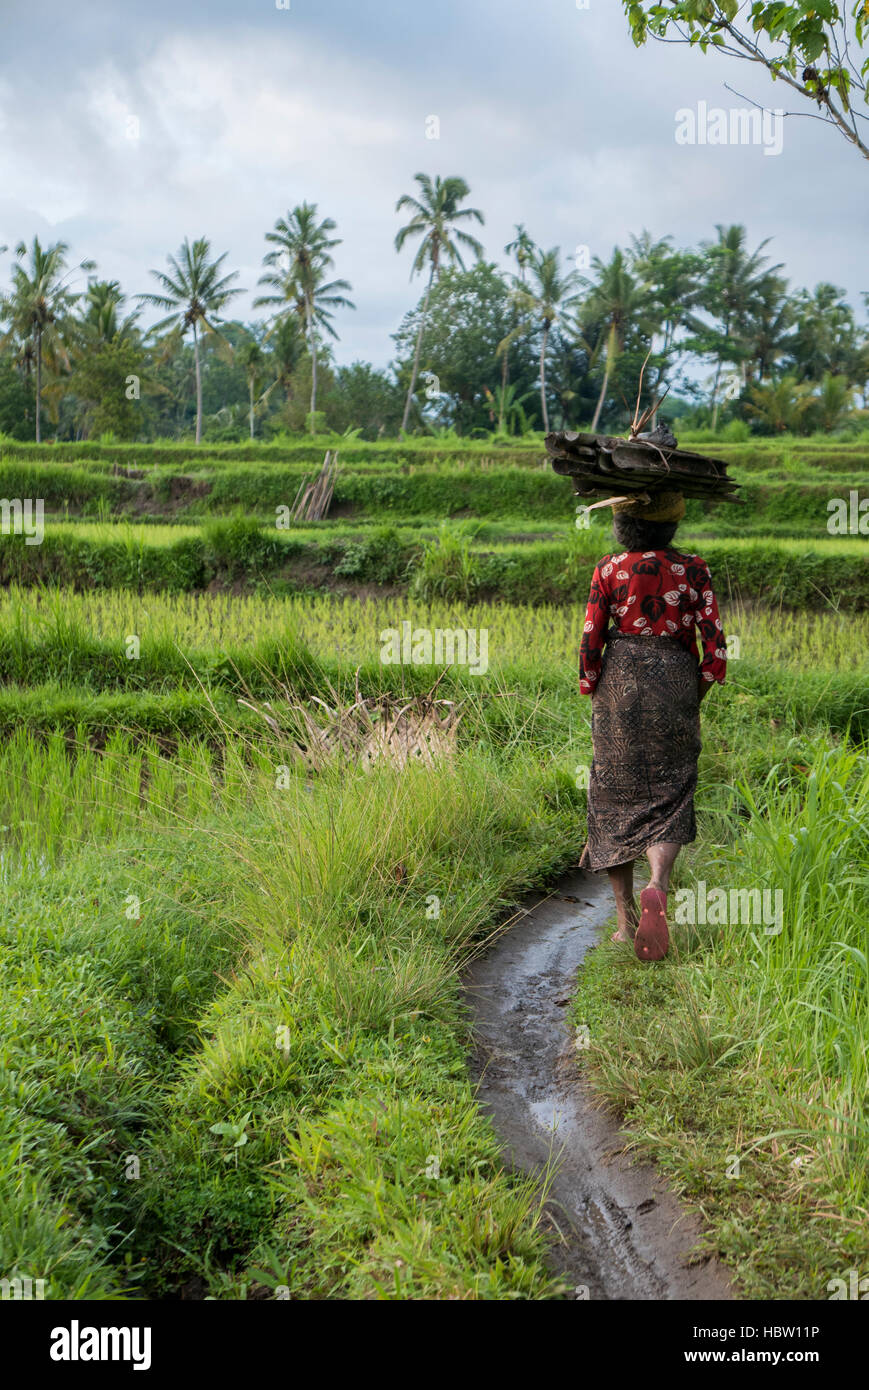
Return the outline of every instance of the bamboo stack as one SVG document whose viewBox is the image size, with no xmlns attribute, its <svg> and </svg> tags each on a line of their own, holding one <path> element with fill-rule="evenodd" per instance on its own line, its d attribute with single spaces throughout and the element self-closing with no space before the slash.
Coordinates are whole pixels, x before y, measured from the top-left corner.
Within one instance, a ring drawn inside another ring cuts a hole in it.
<svg viewBox="0 0 869 1390">
<path fill-rule="evenodd" d="M 741 503 L 742 499 L 735 495 L 739 485 L 728 477 L 726 462 L 677 448 L 675 439 L 672 445 L 656 443 L 641 437 L 631 439 L 566 431 L 548 433 L 545 438 L 546 451 L 555 473 L 573 478 L 575 493 L 580 496 L 650 493 L 666 489 L 678 489 L 684 496 Z"/>
<path fill-rule="evenodd" d="M 338 470 L 337 464 L 338 454 L 327 451 L 319 474 L 311 481 L 304 477 L 296 494 L 290 516 L 292 522 L 301 522 L 322 520 L 327 514 L 332 498 Z"/>
</svg>

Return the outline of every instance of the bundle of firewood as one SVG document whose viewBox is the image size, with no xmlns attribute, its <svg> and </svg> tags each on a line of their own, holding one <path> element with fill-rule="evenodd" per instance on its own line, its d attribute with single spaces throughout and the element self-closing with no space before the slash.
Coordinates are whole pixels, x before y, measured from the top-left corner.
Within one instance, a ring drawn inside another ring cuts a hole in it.
<svg viewBox="0 0 869 1390">
<path fill-rule="evenodd" d="M 290 519 L 295 522 L 315 521 L 324 519 L 330 506 L 338 470 L 336 450 L 334 456 L 327 450 L 320 473 L 310 482 L 307 477 L 303 477 L 290 512 Z"/>
<path fill-rule="evenodd" d="M 545 447 L 555 472 L 572 478 L 577 496 L 649 494 L 666 489 L 680 490 L 684 496 L 741 502 L 735 495 L 739 485 L 728 477 L 726 463 L 700 454 L 678 449 L 676 439 L 668 430 L 659 428 L 649 434 L 628 438 L 563 431 L 548 433 L 545 438 Z"/>
</svg>

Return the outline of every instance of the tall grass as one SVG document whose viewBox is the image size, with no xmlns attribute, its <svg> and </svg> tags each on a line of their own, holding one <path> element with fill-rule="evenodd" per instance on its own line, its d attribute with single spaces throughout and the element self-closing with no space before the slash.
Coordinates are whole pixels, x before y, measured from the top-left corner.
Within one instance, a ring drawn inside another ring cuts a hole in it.
<svg viewBox="0 0 869 1390">
<path fill-rule="evenodd" d="M 639 976 L 612 952 L 603 949 L 580 980 L 579 1014 L 593 1020 L 589 1068 L 599 1088 L 626 1113 L 633 1146 L 654 1158 L 701 1206 L 713 1232 L 709 1243 L 736 1264 L 746 1294 L 766 1298 L 826 1298 L 826 1282 L 869 1259 L 866 1218 L 869 1201 L 866 1106 L 869 1039 L 869 761 L 864 752 L 820 744 L 771 767 L 754 785 L 739 783 L 726 811 L 703 821 L 701 840 L 678 865 L 676 903 L 683 891 L 759 889 L 781 894 L 782 920 L 766 923 L 729 908 L 724 919 L 675 925 L 676 951 L 660 969 Z"/>
<path fill-rule="evenodd" d="M 17 1132 L 28 1134 L 30 1181 L 9 1167 L 8 1206 L 0 1216 L 3 1267 L 50 1279 L 51 1296 L 82 1296 L 89 1276 L 99 1297 L 134 1291 L 176 1295 L 192 1281 L 216 1297 L 238 1297 L 278 1281 L 296 1296 L 548 1298 L 555 1287 L 543 1268 L 538 1191 L 506 1175 L 491 1130 L 478 1111 L 464 1066 L 457 970 L 515 896 L 577 854 L 579 838 L 572 802 L 552 795 L 553 776 L 526 755 L 505 763 L 478 749 L 433 772 L 337 769 L 276 784 L 274 762 L 288 755 L 279 747 L 230 753 L 207 813 L 200 800 L 202 766 L 151 768 L 154 803 L 137 806 L 134 772 L 115 763 L 121 786 L 70 782 L 56 749 L 47 750 L 29 788 L 32 819 L 65 838 L 66 860 L 48 872 L 22 864 L 9 877 L 0 928 L 16 947 L 6 953 L 0 996 L 9 1067 L 0 1079 Z M 60 825 L 54 808 L 64 776 L 69 794 L 95 798 Z M 35 1231 L 37 1200 L 63 1232 L 49 1249 Z M 16 1089 L 22 1052 L 39 1041 L 28 1088 Z M 20 1040 L 7 1031 L 20 999 L 29 1020 Z M 87 1237 L 93 1225 L 90 1271 L 72 1258 Z M 102 796 L 108 821 L 96 832 L 94 801 Z M 139 1161 L 135 1181 L 122 1176 L 130 1155 Z M 78 982 L 75 999 L 60 980 L 70 970 Z M 24 810 L 26 791 L 15 789 L 13 802 Z"/>
</svg>

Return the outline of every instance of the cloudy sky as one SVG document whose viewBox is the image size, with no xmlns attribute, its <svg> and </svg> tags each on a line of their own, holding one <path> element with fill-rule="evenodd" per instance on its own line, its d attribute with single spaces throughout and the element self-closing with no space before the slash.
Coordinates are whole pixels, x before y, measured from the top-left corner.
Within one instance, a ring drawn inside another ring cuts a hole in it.
<svg viewBox="0 0 869 1390">
<path fill-rule="evenodd" d="M 539 243 L 573 254 L 580 245 L 605 258 L 644 226 L 685 245 L 713 234 L 716 222 L 744 222 L 752 245 L 771 236 L 771 251 L 797 285 L 829 279 L 845 288 L 855 306 L 869 285 L 866 256 L 869 167 L 838 134 L 813 118 L 785 118 L 781 154 L 765 155 L 763 145 L 678 144 L 677 111 L 747 105 L 726 83 L 748 98 L 797 111 L 799 103 L 742 64 L 659 43 L 635 51 L 619 1 L 533 0 L 441 0 L 436 6 L 384 0 L 279 0 L 148 0 L 143 6 L 97 0 L 3 0 L 0 58 L 0 243 L 64 239 L 74 259 L 95 258 L 101 275 L 119 279 L 129 294 L 149 288 L 149 273 L 187 236 L 207 235 L 251 293 L 260 274 L 264 232 L 289 208 L 306 199 L 339 224 L 335 274 L 351 281 L 357 310 L 337 316 L 339 362 L 361 357 L 384 366 L 393 354 L 391 335 L 419 292 L 409 281 L 411 251 L 394 252 L 396 198 L 413 190 L 415 172 L 464 176 L 486 220 L 480 236 L 489 257 L 507 263 L 502 250 L 520 220 Z M 250 293 L 236 302 L 239 317 L 253 317 Z M 439 139 L 427 138 L 432 116 L 439 118 Z M 0 282 L 8 275 L 9 253 L 0 260 Z"/>
</svg>

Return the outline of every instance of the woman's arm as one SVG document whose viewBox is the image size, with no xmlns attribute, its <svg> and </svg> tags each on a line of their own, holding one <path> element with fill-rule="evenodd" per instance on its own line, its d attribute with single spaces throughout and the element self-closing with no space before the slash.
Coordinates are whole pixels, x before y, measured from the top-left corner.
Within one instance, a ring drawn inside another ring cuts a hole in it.
<svg viewBox="0 0 869 1390">
<path fill-rule="evenodd" d="M 704 564 L 697 569 L 696 577 L 692 574 L 692 581 L 698 592 L 698 604 L 695 613 L 695 621 L 700 637 L 702 652 L 698 675 L 701 700 L 713 683 L 725 683 L 727 656 L 725 637 L 709 568 Z"/>
<path fill-rule="evenodd" d="M 580 651 L 580 693 L 593 696 L 599 678 L 603 651 L 604 639 L 609 617 L 607 592 L 598 565 L 595 569 L 591 584 Z"/>
</svg>

